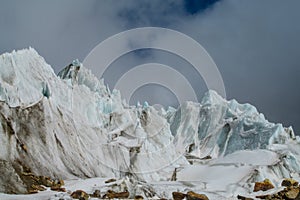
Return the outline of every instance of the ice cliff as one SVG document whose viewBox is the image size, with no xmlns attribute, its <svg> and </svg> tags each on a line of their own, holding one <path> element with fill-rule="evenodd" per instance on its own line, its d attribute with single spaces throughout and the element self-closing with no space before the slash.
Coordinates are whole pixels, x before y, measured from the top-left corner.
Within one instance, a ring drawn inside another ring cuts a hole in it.
<svg viewBox="0 0 300 200">
<path fill-rule="evenodd" d="M 142 180 L 155 180 L 166 179 L 171 176 L 173 168 L 169 165 L 186 163 L 185 159 L 179 157 L 172 142 L 173 138 L 166 119 L 158 115 L 152 107 L 146 108 L 131 108 L 122 104 L 120 93 L 115 90 L 111 92 L 88 70 L 77 63 L 73 63 L 60 73 L 60 77 L 56 76 L 52 69 L 36 51 L 30 48 L 9 54 L 5 54 L 0 57 L 0 117 L 1 121 L 0 132 L 0 144 L 2 148 L 0 154 L 1 162 L 6 164 L 5 171 L 15 171 L 18 166 L 27 166 L 36 174 L 58 177 L 65 179 L 77 177 L 120 177 L 128 174 Z M 0 187 L 2 191 L 6 191 L 7 182 L 1 175 Z M 12 185 L 19 186 L 15 182 L 22 183 L 17 177 L 11 177 Z"/>
<path fill-rule="evenodd" d="M 255 158 L 243 162 L 241 175 L 225 184 L 251 184 L 253 180 L 259 180 L 270 175 L 275 181 L 283 177 L 294 177 L 300 172 L 299 165 L 299 139 L 294 134 L 292 128 L 285 128 L 280 124 L 274 124 L 269 122 L 252 106 L 248 104 L 240 104 L 233 100 L 229 101 L 225 100 L 213 91 L 208 91 L 200 103 L 187 102 L 176 109 L 158 111 L 151 106 L 129 106 L 122 99 L 119 91 L 115 90 L 111 91 L 87 69 L 82 64 L 75 60 L 57 75 L 41 56 L 33 48 L 2 54 L 0 58 L 0 171 L 2 175 L 0 179 L 0 192 L 13 193 L 26 193 L 26 187 L 20 176 L 23 168 L 30 168 L 33 174 L 65 179 L 99 177 L 112 177 L 121 178 L 126 176 L 142 182 L 169 181 L 174 173 L 174 168 L 178 169 L 178 180 L 189 181 L 189 176 L 193 178 L 201 177 L 218 166 L 227 166 L 222 169 L 234 170 L 227 165 L 240 163 L 242 157 L 251 155 L 271 157 L 267 162 L 263 163 Z M 227 187 L 219 189 L 226 191 Z M 194 171 L 193 175 L 188 171 Z M 210 183 L 208 179 L 204 182 Z"/>
<path fill-rule="evenodd" d="M 167 117 L 170 124 L 172 133 L 175 137 L 175 141 L 176 149 L 202 157 L 208 156 L 217 157 L 226 155 L 239 150 L 246 150 L 265 149 L 269 147 L 273 144 L 285 144 L 292 138 L 296 139 L 294 133 L 291 127 L 285 128 L 280 124 L 269 123 L 265 118 L 264 115 L 258 112 L 255 107 L 249 104 L 240 104 L 235 100 L 227 101 L 221 97 L 214 91 L 208 91 L 200 103 L 188 102 L 182 105 L 178 110 L 168 113 Z"/>
</svg>

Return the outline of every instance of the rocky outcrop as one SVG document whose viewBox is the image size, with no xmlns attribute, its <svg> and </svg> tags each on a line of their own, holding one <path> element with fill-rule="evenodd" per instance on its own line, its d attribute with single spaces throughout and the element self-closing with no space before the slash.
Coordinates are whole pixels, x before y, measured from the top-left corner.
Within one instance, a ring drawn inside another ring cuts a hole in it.
<svg viewBox="0 0 300 200">
<path fill-rule="evenodd" d="M 128 198 L 130 194 L 129 193 L 128 191 L 120 192 L 115 192 L 111 190 L 106 191 L 108 192 L 102 197 L 104 198 L 113 199 L 117 198 L 118 199 L 124 199 Z"/>
<path fill-rule="evenodd" d="M 12 163 L 9 162 L 4 160 L 0 160 L 0 175 L 1 173 L 0 180 L 0 192 L 4 192 L 8 193 L 13 194 L 27 193 L 27 187 L 22 180 L 19 175 L 14 168 L 12 164 Z"/>
<path fill-rule="evenodd" d="M 38 176 L 33 173 L 32 173 L 31 169 L 25 166 L 20 162 L 19 161 L 20 165 L 15 165 L 16 167 L 16 173 L 20 175 L 21 179 L 26 186 L 28 194 L 29 193 L 37 193 L 38 191 L 42 191 L 46 190 L 46 187 L 50 187 L 51 190 L 56 191 L 64 192 L 66 191 L 65 188 L 61 187 L 64 185 L 64 181 L 60 179 L 61 180 L 54 180 L 47 176 Z"/>
<path fill-rule="evenodd" d="M 186 196 L 186 194 L 179 192 L 173 192 L 172 195 L 174 200 L 183 200 Z"/>
<path fill-rule="evenodd" d="M 190 192 L 187 192 L 186 197 L 187 200 L 209 200 L 207 196 L 204 194 L 199 194 L 192 191 L 188 191 Z"/>
<path fill-rule="evenodd" d="M 73 199 L 88 200 L 89 198 L 89 196 L 85 191 L 81 190 L 78 190 L 74 191 L 71 195 L 71 196 Z"/>
<path fill-rule="evenodd" d="M 94 194 L 90 194 L 90 197 L 97 198 L 101 198 L 101 194 L 100 190 L 96 190 L 92 193 Z"/>
<path fill-rule="evenodd" d="M 255 192 L 260 191 L 266 191 L 274 188 L 274 186 L 269 179 L 266 179 L 262 182 L 255 182 L 254 189 L 253 191 Z"/>
<path fill-rule="evenodd" d="M 173 192 L 172 195 L 174 200 L 181 200 L 185 199 L 190 200 L 209 200 L 207 196 L 203 194 L 199 194 L 192 191 L 190 191 L 185 194 L 186 193 L 177 192 Z"/>
<path fill-rule="evenodd" d="M 299 182 L 293 179 L 289 178 L 285 179 L 284 179 L 281 184 L 281 186 L 288 187 L 294 186 L 298 186 L 299 184 Z"/>
<path fill-rule="evenodd" d="M 275 193 L 265 194 L 261 195 L 257 195 L 256 198 L 260 199 L 273 200 L 283 200 L 281 199 L 288 200 L 300 200 L 300 188 L 299 184 L 296 180 L 288 178 L 282 181 L 281 186 L 284 186 L 285 188 Z M 257 191 L 263 190 L 261 191 L 267 191 L 269 187 L 270 189 L 274 187 L 272 183 L 271 184 L 269 180 L 265 180 L 264 182 L 260 182 L 257 184 L 256 182 L 257 188 L 258 186 Z M 239 195 L 236 197 L 241 200 L 250 200 L 253 198 L 246 197 Z"/>
</svg>

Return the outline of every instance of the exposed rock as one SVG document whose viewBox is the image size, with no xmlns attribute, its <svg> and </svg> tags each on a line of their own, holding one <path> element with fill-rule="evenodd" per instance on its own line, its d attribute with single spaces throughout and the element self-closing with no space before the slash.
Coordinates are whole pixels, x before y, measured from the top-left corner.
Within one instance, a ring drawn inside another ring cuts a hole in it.
<svg viewBox="0 0 300 200">
<path fill-rule="evenodd" d="M 240 200 L 253 200 L 253 198 L 246 197 L 239 195 L 236 197 Z"/>
<path fill-rule="evenodd" d="M 24 184 L 26 185 L 27 193 L 36 193 L 39 191 L 43 191 L 47 189 L 44 187 L 52 187 L 56 186 L 57 188 L 54 190 L 58 191 L 60 186 L 61 186 L 61 181 L 57 181 L 58 185 L 54 185 L 55 181 L 50 178 L 51 177 L 43 176 L 36 176 L 36 175 L 32 173 L 31 169 L 25 165 L 20 161 L 16 161 L 14 165 L 16 172 L 20 177 Z"/>
<path fill-rule="evenodd" d="M 38 184 L 43 185 L 47 187 L 50 187 L 54 185 L 54 181 L 50 179 L 52 178 L 45 176 L 39 176 L 38 179 Z"/>
<path fill-rule="evenodd" d="M 295 200 L 295 199 L 300 200 L 300 194 L 299 196 L 300 191 L 299 187 L 295 187 L 297 188 L 292 188 L 288 190 L 285 194 L 286 199 Z"/>
<path fill-rule="evenodd" d="M 272 195 L 268 194 L 266 195 L 262 195 L 256 196 L 256 198 L 263 199 L 271 200 L 273 198 Z"/>
<path fill-rule="evenodd" d="M 186 199 L 189 200 L 209 200 L 207 196 L 203 194 L 199 194 L 192 191 L 189 191 L 187 194 Z"/>
<path fill-rule="evenodd" d="M 23 150 L 27 153 L 28 151 L 28 149 L 26 145 L 22 143 L 20 145 Z"/>
<path fill-rule="evenodd" d="M 29 189 L 28 192 L 28 194 L 33 194 L 38 193 L 38 190 L 33 189 Z"/>
<path fill-rule="evenodd" d="M 289 187 L 292 186 L 298 186 L 299 183 L 297 183 L 299 182 L 293 179 L 287 178 L 289 179 L 284 179 L 281 184 L 281 186 Z"/>
<path fill-rule="evenodd" d="M 208 160 L 213 158 L 209 155 L 206 156 L 200 159 L 203 160 Z"/>
<path fill-rule="evenodd" d="M 96 198 L 101 198 L 101 194 L 100 190 L 96 190 L 93 192 L 94 193 L 89 196 Z"/>
<path fill-rule="evenodd" d="M 262 182 L 256 182 L 254 188 L 254 192 L 261 191 L 266 191 L 274 188 L 274 186 L 269 179 L 266 179 Z"/>
<path fill-rule="evenodd" d="M 89 199 L 89 195 L 85 192 L 82 190 L 77 190 L 75 191 L 71 194 L 71 196 L 72 198 L 77 199 L 81 199 L 88 200 Z"/>
<path fill-rule="evenodd" d="M 115 182 L 117 180 L 113 178 L 111 179 L 109 179 L 105 181 L 106 185 L 108 183 Z"/>
<path fill-rule="evenodd" d="M 4 192 L 13 194 L 26 193 L 27 193 L 27 187 L 24 183 L 21 178 L 16 171 L 10 162 L 4 160 L 0 160 L 0 175 L 1 173 L 0 180 L 0 192 Z"/>
<path fill-rule="evenodd" d="M 115 192 L 111 190 L 106 191 L 108 192 L 102 197 L 105 198 L 111 199 L 115 198 L 124 199 L 122 198 L 127 198 L 129 197 L 129 193 L 128 191 L 122 192 Z"/>
<path fill-rule="evenodd" d="M 176 181 L 177 179 L 177 168 L 175 168 L 172 175 L 171 180 L 172 181 Z"/>
<path fill-rule="evenodd" d="M 59 180 L 55 180 L 54 184 L 56 185 L 63 186 L 64 185 L 64 181 L 61 179 Z"/>
<path fill-rule="evenodd" d="M 185 198 L 186 196 L 186 194 L 179 192 L 172 192 L 173 199 L 176 200 L 181 200 Z"/>
<path fill-rule="evenodd" d="M 144 197 L 140 195 L 136 195 L 134 198 L 134 200 L 143 200 L 144 198 Z"/>
<path fill-rule="evenodd" d="M 281 199 L 288 200 L 300 200 L 300 188 L 299 186 L 295 187 L 296 186 L 292 186 L 285 188 L 285 189 L 278 192 L 274 194 L 267 194 L 256 196 L 256 198 L 270 200 L 283 200 Z M 242 199 L 244 198 L 239 198 Z"/>
<path fill-rule="evenodd" d="M 51 190 L 61 192 L 66 192 L 66 189 L 61 187 L 56 186 L 52 186 L 51 189 Z"/>
<path fill-rule="evenodd" d="M 44 191 L 47 189 L 43 186 L 39 185 L 31 185 L 31 187 L 33 190 Z"/>
</svg>

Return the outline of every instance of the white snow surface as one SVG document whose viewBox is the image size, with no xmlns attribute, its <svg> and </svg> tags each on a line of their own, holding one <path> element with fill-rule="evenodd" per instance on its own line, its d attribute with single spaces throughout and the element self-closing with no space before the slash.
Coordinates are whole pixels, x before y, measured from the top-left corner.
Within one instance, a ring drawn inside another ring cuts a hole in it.
<svg viewBox="0 0 300 200">
<path fill-rule="evenodd" d="M 300 139 L 294 135 L 292 128 L 285 128 L 280 124 L 269 123 L 251 104 L 240 104 L 234 100 L 227 101 L 213 91 L 208 91 L 200 103 L 187 102 L 178 108 L 158 111 L 147 103 L 135 106 L 128 106 L 122 99 L 119 91 L 115 90 L 111 92 L 104 84 L 103 80 L 99 80 L 76 59 L 57 76 L 41 56 L 34 49 L 30 48 L 0 55 L 0 161 L 7 164 L 6 174 L 13 173 L 13 167 L 17 162 L 29 167 L 34 174 L 66 179 L 66 188 L 70 191 L 82 189 L 90 193 L 95 189 L 106 190 L 110 187 L 102 182 L 113 177 L 124 183 L 130 192 L 143 195 L 148 198 L 146 190 L 155 192 L 154 198 L 172 198 L 172 191 L 186 192 L 190 190 L 205 194 L 211 199 L 233 199 L 239 194 L 252 195 L 254 182 L 269 178 L 275 185 L 279 189 L 282 178 L 293 178 L 299 180 Z M 0 194 L 0 199 L 70 199 L 69 194 L 46 191 L 33 195 L 18 195 Z M 0 192 L 7 192 L 5 184 L 10 183 L 22 188 L 18 178 L 13 177 L 6 179 L 0 178 Z M 176 167 L 176 181 L 170 181 Z M 26 151 L 21 148 L 21 144 L 27 147 Z"/>
</svg>

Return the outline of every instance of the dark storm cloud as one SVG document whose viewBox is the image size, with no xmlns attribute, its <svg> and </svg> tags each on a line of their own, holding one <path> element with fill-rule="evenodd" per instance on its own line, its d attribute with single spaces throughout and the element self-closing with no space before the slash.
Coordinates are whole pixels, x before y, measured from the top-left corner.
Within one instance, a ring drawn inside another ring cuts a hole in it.
<svg viewBox="0 0 300 200">
<path fill-rule="evenodd" d="M 182 32 L 192 37 L 205 47 L 213 58 L 220 70 L 224 80 L 228 97 L 253 104 L 271 121 L 282 122 L 286 125 L 293 125 L 298 133 L 300 130 L 300 96 L 298 89 L 300 82 L 300 22 L 300 12 L 298 12 L 300 1 L 292 0 L 285 2 L 278 0 L 260 0 L 182 1 L 169 0 L 161 1 L 130 0 L 124 1 L 88 0 L 84 1 L 76 0 L 62 0 L 45 1 L 35 0 L 23 1 L 12 0 L 1 2 L 0 13 L 0 53 L 30 46 L 34 47 L 54 68 L 56 72 L 75 58 L 83 60 L 90 50 L 107 37 L 130 28 L 146 26 L 159 26 L 171 28 Z M 154 62 L 163 63 L 174 67 L 187 77 L 200 97 L 206 89 L 200 76 L 194 73 L 193 69 L 189 64 L 175 56 L 157 51 L 145 51 L 136 53 L 131 53 L 116 61 L 107 73 L 107 77 L 113 85 L 114 80 L 133 66 L 147 62 Z M 157 88 L 154 99 L 158 97 L 162 90 Z M 143 92 L 140 88 L 136 97 L 143 96 Z M 167 96 L 162 98 L 169 100 Z M 149 85 L 145 89 L 149 90 Z"/>
</svg>

